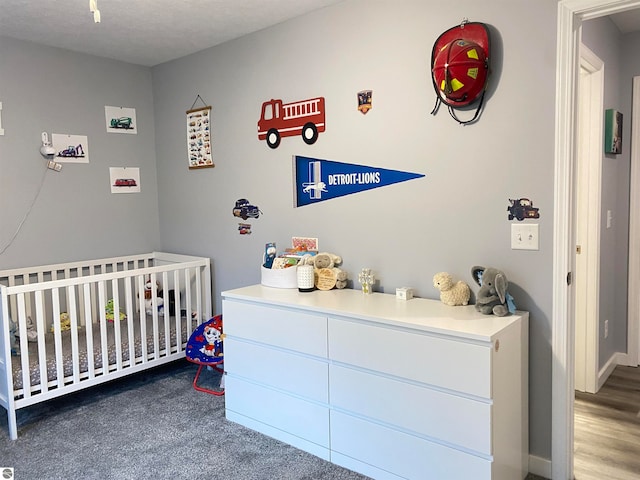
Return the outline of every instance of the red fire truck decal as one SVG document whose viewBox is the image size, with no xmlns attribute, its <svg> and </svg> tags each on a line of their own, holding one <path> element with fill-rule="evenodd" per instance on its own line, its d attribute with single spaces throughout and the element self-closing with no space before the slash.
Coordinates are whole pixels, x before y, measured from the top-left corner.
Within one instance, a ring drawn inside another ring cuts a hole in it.
<svg viewBox="0 0 640 480">
<path fill-rule="evenodd" d="M 273 149 L 278 147 L 282 137 L 292 136 L 300 134 L 304 142 L 309 145 L 315 143 L 319 133 L 325 131 L 325 102 L 323 96 L 306 100 L 285 104 L 279 99 L 273 99 L 263 103 L 260 118 L 257 124 L 258 140 L 266 140 L 267 145 Z"/>
</svg>

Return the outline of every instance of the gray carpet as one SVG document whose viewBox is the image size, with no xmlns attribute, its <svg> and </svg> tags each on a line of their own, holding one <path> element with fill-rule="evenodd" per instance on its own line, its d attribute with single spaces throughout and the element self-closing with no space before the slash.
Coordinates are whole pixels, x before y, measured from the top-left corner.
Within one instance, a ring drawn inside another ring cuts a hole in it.
<svg viewBox="0 0 640 480">
<path fill-rule="evenodd" d="M 190 386 L 197 367 L 184 360 L 18 411 L 19 439 L 14 442 L 9 440 L 6 413 L 0 408 L 0 467 L 14 467 L 16 480 L 135 479 L 282 480 L 362 480 L 367 478 L 226 420 L 224 416 L 224 398 L 196 391 Z M 219 379 L 215 372 L 203 372 L 203 385 L 212 387 Z"/>
</svg>

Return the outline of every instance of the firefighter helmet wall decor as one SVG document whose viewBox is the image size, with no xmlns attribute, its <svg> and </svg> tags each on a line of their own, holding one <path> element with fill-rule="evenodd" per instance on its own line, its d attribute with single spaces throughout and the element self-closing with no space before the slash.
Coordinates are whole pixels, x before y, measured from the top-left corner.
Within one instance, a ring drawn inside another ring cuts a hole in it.
<svg viewBox="0 0 640 480">
<path fill-rule="evenodd" d="M 489 31 L 485 24 L 477 22 L 469 22 L 465 19 L 461 24 L 451 28 L 440 35 L 434 44 L 431 57 L 431 70 L 433 85 L 437 95 L 436 104 L 431 114 L 436 115 L 441 103 L 447 105 L 450 115 L 459 123 L 464 125 L 475 122 L 478 118 L 482 110 L 489 72 L 490 50 Z M 460 120 L 456 114 L 455 109 L 466 108 L 477 102 L 476 112 L 470 120 Z"/>
</svg>

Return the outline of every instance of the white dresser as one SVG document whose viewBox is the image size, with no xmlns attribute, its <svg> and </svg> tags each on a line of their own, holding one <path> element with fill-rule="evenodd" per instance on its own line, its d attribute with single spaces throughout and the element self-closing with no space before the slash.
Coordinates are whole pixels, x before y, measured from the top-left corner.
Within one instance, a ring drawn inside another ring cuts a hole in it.
<svg viewBox="0 0 640 480">
<path fill-rule="evenodd" d="M 226 418 L 350 469 L 378 479 L 479 480 L 522 480 L 528 472 L 528 314 L 523 312 L 505 317 L 478 315 L 473 306 L 451 307 L 438 301 L 416 298 L 406 301 L 387 294 L 364 295 L 358 290 L 336 290 L 301 293 L 294 289 L 279 289 L 257 285 L 223 292 Z"/>
</svg>

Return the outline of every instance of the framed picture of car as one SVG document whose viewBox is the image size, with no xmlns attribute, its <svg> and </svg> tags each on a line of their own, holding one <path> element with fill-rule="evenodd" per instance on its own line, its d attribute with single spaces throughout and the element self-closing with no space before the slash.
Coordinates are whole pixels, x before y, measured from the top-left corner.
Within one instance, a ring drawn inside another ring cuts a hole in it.
<svg viewBox="0 0 640 480">
<path fill-rule="evenodd" d="M 137 134 L 137 129 L 136 112 L 135 108 L 121 107 L 109 106 L 105 106 L 105 116 L 107 132 L 114 133 Z"/>
<path fill-rule="evenodd" d="M 140 193 L 140 170 L 136 167 L 110 167 L 109 171 L 110 175 L 110 183 L 111 193 L 115 194 L 128 193 Z"/>
</svg>

